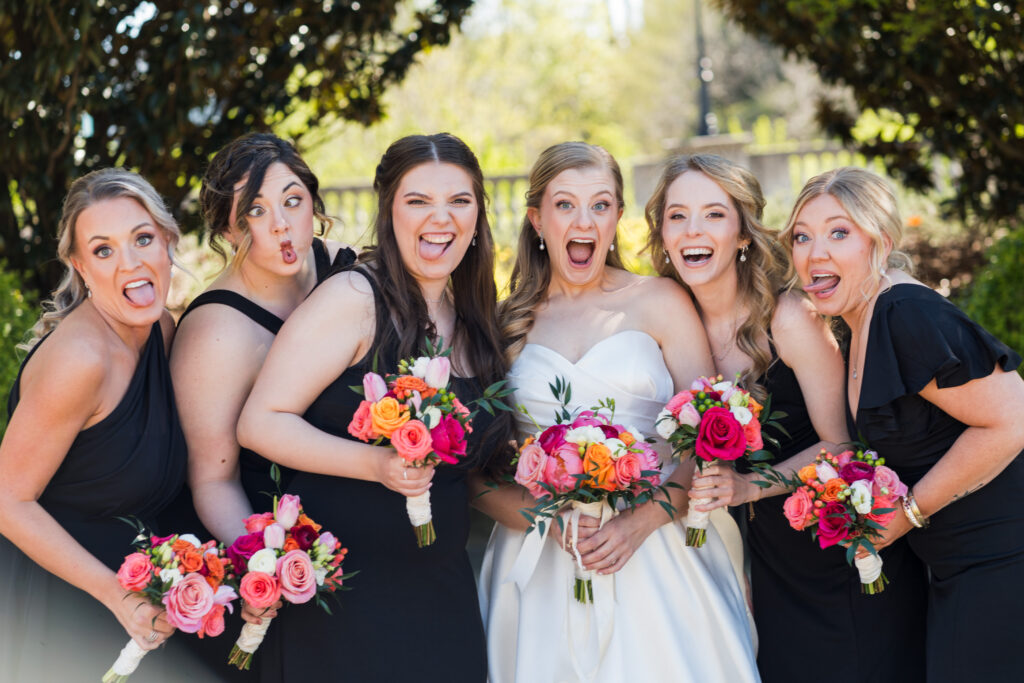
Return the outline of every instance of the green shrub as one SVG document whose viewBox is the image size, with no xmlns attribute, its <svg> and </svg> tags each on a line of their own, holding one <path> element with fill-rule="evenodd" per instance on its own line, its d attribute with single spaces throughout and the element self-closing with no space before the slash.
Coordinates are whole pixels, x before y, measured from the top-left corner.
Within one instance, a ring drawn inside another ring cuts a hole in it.
<svg viewBox="0 0 1024 683">
<path fill-rule="evenodd" d="M 7 426 L 7 398 L 26 352 L 18 350 L 15 346 L 24 341 L 27 333 L 36 320 L 38 312 L 32 302 L 35 298 L 34 293 L 22 289 L 21 279 L 18 274 L 5 269 L 5 264 L 0 264 L 0 395 L 4 399 L 0 408 L 0 438 Z"/>
<path fill-rule="evenodd" d="M 1002 341 L 1019 353 L 1024 352 L 1024 293 L 1021 288 L 1024 283 L 1024 226 L 1021 226 L 994 244 L 986 255 L 986 264 L 976 274 L 971 284 L 958 303 L 969 316 L 982 325 Z M 1017 370 L 1024 376 L 1024 365 Z"/>
</svg>

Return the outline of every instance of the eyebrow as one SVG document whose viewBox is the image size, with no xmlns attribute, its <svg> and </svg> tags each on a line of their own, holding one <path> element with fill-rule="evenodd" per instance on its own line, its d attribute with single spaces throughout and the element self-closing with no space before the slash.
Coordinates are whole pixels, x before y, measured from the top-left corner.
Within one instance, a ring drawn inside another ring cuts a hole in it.
<svg viewBox="0 0 1024 683">
<path fill-rule="evenodd" d="M 152 227 L 152 223 L 148 221 L 143 221 L 137 225 L 132 228 L 130 232 L 133 234 L 140 229 L 147 226 Z M 95 235 L 88 240 L 88 244 L 96 240 L 101 240 L 106 241 L 110 239 L 108 236 L 100 235 Z"/>
<path fill-rule="evenodd" d="M 287 191 L 293 186 L 299 186 L 300 184 L 298 180 L 293 180 L 281 190 L 282 193 Z M 263 198 L 263 195 L 258 191 L 254 196 L 254 198 Z"/>
<path fill-rule="evenodd" d="M 431 198 L 431 195 L 413 190 L 415 191 L 410 191 L 404 194 L 402 198 L 415 197 L 429 199 Z M 453 197 L 473 197 L 472 193 L 468 191 L 460 191 L 450 196 Z"/>
</svg>

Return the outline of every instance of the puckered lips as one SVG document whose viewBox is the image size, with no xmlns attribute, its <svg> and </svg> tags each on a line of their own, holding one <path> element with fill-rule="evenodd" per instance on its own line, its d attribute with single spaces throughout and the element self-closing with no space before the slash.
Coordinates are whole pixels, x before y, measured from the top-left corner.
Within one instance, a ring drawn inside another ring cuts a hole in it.
<svg viewBox="0 0 1024 683">
<path fill-rule="evenodd" d="M 154 303 L 156 296 L 155 288 L 151 279 L 143 277 L 131 279 L 123 287 L 123 294 L 130 304 L 136 307 L 144 308 L 150 306 Z"/>
<path fill-rule="evenodd" d="M 456 234 L 448 232 L 429 232 L 420 235 L 418 241 L 418 252 L 421 259 L 429 261 L 434 261 L 442 257 L 454 242 Z"/>
<path fill-rule="evenodd" d="M 566 247 L 567 253 L 569 260 L 571 266 L 582 269 L 590 266 L 593 258 L 596 247 L 596 242 L 593 238 L 583 237 L 570 239 Z"/>
<path fill-rule="evenodd" d="M 280 249 L 282 260 L 287 264 L 291 264 L 295 263 L 298 257 L 291 240 L 285 240 L 280 243 Z"/>
<path fill-rule="evenodd" d="M 696 268 L 707 264 L 711 259 L 714 253 L 714 249 L 706 246 L 695 246 L 693 247 L 687 247 L 682 249 L 683 262 L 685 266 Z"/>
<path fill-rule="evenodd" d="M 825 299 L 831 296 L 836 290 L 841 280 L 840 276 L 830 271 L 819 270 L 815 270 L 810 273 L 811 279 L 811 283 L 803 287 L 803 290 L 819 299 Z"/>
</svg>

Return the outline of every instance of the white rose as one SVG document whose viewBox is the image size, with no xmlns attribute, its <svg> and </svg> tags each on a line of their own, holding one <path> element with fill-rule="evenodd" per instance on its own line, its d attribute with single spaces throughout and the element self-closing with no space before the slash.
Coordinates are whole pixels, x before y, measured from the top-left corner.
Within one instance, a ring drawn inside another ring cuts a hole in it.
<svg viewBox="0 0 1024 683">
<path fill-rule="evenodd" d="M 589 443 L 602 443 L 605 439 L 603 431 L 597 427 L 593 426 L 582 426 L 566 431 L 565 438 L 566 441 L 582 445 Z"/>
<path fill-rule="evenodd" d="M 712 385 L 712 389 L 717 392 L 724 393 L 729 390 L 733 389 L 733 384 L 729 381 L 723 381 Z"/>
<path fill-rule="evenodd" d="M 277 559 L 275 551 L 269 548 L 264 548 L 253 554 L 248 560 L 247 564 L 250 571 L 257 571 L 266 573 L 270 575 L 274 575 L 276 571 L 276 563 Z"/>
<path fill-rule="evenodd" d="M 427 428 L 431 429 L 439 424 L 441 419 L 441 411 L 436 406 L 432 406 L 423 412 L 421 419 Z"/>
<path fill-rule="evenodd" d="M 640 430 L 630 424 L 627 429 L 632 435 L 636 441 L 644 441 L 645 437 Z"/>
<path fill-rule="evenodd" d="M 858 513 L 864 515 L 871 513 L 872 505 L 871 483 L 867 480 L 860 480 L 853 482 L 850 486 L 851 492 L 850 501 Z"/>
<path fill-rule="evenodd" d="M 426 357 L 418 357 L 410 367 L 410 371 L 412 375 L 423 380 L 425 378 L 428 364 L 430 359 Z"/>
<path fill-rule="evenodd" d="M 179 570 L 175 568 L 165 568 L 160 570 L 159 575 L 161 580 L 165 583 L 169 582 L 172 586 L 177 584 L 183 577 Z"/>
<path fill-rule="evenodd" d="M 195 536 L 191 534 L 182 534 L 178 536 L 179 540 L 185 541 L 191 543 L 194 547 L 198 549 L 202 544 L 200 540 Z"/>
<path fill-rule="evenodd" d="M 615 460 L 625 454 L 628 450 L 624 442 L 617 438 L 610 438 L 605 441 L 604 445 L 609 449 L 611 457 Z"/>
<path fill-rule="evenodd" d="M 820 481 L 824 483 L 839 476 L 835 469 L 828 463 L 823 462 L 816 465 L 816 473 Z"/>
<path fill-rule="evenodd" d="M 747 424 L 753 419 L 753 414 L 748 408 L 741 406 L 731 406 L 730 410 L 733 415 L 740 424 L 745 426 Z"/>
<path fill-rule="evenodd" d="M 662 410 L 656 419 L 655 427 L 656 431 L 663 439 L 668 440 L 679 426 L 675 419 L 668 410 Z"/>
</svg>

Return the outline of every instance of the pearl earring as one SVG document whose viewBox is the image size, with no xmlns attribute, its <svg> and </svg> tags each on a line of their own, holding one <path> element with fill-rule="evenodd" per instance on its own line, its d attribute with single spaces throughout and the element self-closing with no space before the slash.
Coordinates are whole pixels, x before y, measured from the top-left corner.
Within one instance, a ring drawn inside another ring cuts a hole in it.
<svg viewBox="0 0 1024 683">
<path fill-rule="evenodd" d="M 614 241 L 610 246 L 610 251 L 614 252 L 615 250 L 615 246 Z"/>
<path fill-rule="evenodd" d="M 538 248 L 542 251 L 546 250 L 545 249 L 545 245 L 543 235 L 539 235 L 540 243 Z"/>
<path fill-rule="evenodd" d="M 879 272 L 880 276 L 885 277 L 886 275 L 886 270 L 884 266 L 879 268 Z"/>
<path fill-rule="evenodd" d="M 668 251 L 667 253 L 667 249 L 663 249 L 665 256 L 665 262 L 666 264 L 670 263 L 670 257 Z"/>
<path fill-rule="evenodd" d="M 748 247 L 745 245 L 741 247 L 741 252 L 739 260 L 741 262 L 746 262 L 747 259 L 746 254 Z"/>
</svg>

